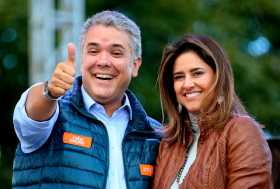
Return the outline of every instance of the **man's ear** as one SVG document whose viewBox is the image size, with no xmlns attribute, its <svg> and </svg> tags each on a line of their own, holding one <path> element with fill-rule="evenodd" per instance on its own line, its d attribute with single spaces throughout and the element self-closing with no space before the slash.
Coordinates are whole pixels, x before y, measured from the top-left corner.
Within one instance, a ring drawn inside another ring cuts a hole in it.
<svg viewBox="0 0 280 189">
<path fill-rule="evenodd" d="M 142 63 L 142 59 L 139 57 L 137 58 L 136 58 L 132 64 L 132 77 L 137 77 L 138 75 L 138 71 Z"/>
</svg>

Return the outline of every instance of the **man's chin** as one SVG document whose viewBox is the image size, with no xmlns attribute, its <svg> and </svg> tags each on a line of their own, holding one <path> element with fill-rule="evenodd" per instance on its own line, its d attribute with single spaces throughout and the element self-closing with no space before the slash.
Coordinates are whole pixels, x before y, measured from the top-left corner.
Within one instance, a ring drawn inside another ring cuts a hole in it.
<svg viewBox="0 0 280 189">
<path fill-rule="evenodd" d="M 97 101 L 101 103 L 102 102 L 103 103 L 107 103 L 105 102 L 109 101 L 112 96 L 113 95 L 107 94 L 95 94 L 91 97 L 96 101 Z"/>
</svg>

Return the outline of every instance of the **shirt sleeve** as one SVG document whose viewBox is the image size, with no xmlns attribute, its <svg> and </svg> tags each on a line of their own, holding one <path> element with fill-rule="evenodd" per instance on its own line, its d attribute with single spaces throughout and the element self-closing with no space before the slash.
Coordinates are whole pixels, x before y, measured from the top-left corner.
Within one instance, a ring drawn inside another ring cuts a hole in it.
<svg viewBox="0 0 280 189">
<path fill-rule="evenodd" d="M 28 116 L 25 109 L 25 104 L 27 97 L 28 91 L 29 93 L 30 88 L 29 87 L 22 95 L 20 99 L 16 105 L 13 116 L 13 122 L 15 131 L 18 138 L 19 139 L 21 148 L 24 153 L 30 153 L 40 148 L 47 140 L 50 135 L 56 121 L 58 117 L 59 111 L 59 107 L 57 102 L 56 105 L 56 110 L 55 112 L 49 120 L 43 121 L 42 122 L 33 120 L 29 117 Z"/>
</svg>

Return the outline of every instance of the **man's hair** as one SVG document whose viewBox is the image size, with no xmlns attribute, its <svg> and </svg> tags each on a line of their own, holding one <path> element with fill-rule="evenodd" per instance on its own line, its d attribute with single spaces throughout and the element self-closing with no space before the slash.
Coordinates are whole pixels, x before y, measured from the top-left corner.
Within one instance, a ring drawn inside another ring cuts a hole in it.
<svg viewBox="0 0 280 189">
<path fill-rule="evenodd" d="M 81 34 L 81 41 L 80 39 L 81 48 L 83 47 L 85 40 L 85 36 L 91 26 L 102 25 L 110 27 L 113 27 L 121 31 L 125 32 L 129 35 L 131 48 L 132 48 L 133 52 L 135 58 L 141 58 L 142 51 L 141 44 L 141 32 L 139 28 L 136 23 L 122 13 L 115 11 L 111 11 L 108 10 L 97 13 L 87 19 L 83 26 Z"/>
</svg>

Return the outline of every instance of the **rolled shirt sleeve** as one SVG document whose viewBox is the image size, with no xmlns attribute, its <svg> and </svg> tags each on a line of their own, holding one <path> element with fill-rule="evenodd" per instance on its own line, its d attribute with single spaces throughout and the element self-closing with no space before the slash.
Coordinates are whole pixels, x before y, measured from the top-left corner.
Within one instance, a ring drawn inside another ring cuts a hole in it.
<svg viewBox="0 0 280 189">
<path fill-rule="evenodd" d="M 47 140 L 51 133 L 53 127 L 58 117 L 59 111 L 59 107 L 57 102 L 56 104 L 56 108 L 55 112 L 49 120 L 43 121 L 42 122 L 33 120 L 32 119 L 28 117 L 27 112 L 26 114 L 25 104 L 27 97 L 27 96 L 30 89 L 29 87 L 22 95 L 20 99 L 16 105 L 13 116 L 13 122 L 15 131 L 18 138 L 19 139 L 21 148 L 24 153 L 30 153 L 40 148 Z"/>
</svg>

